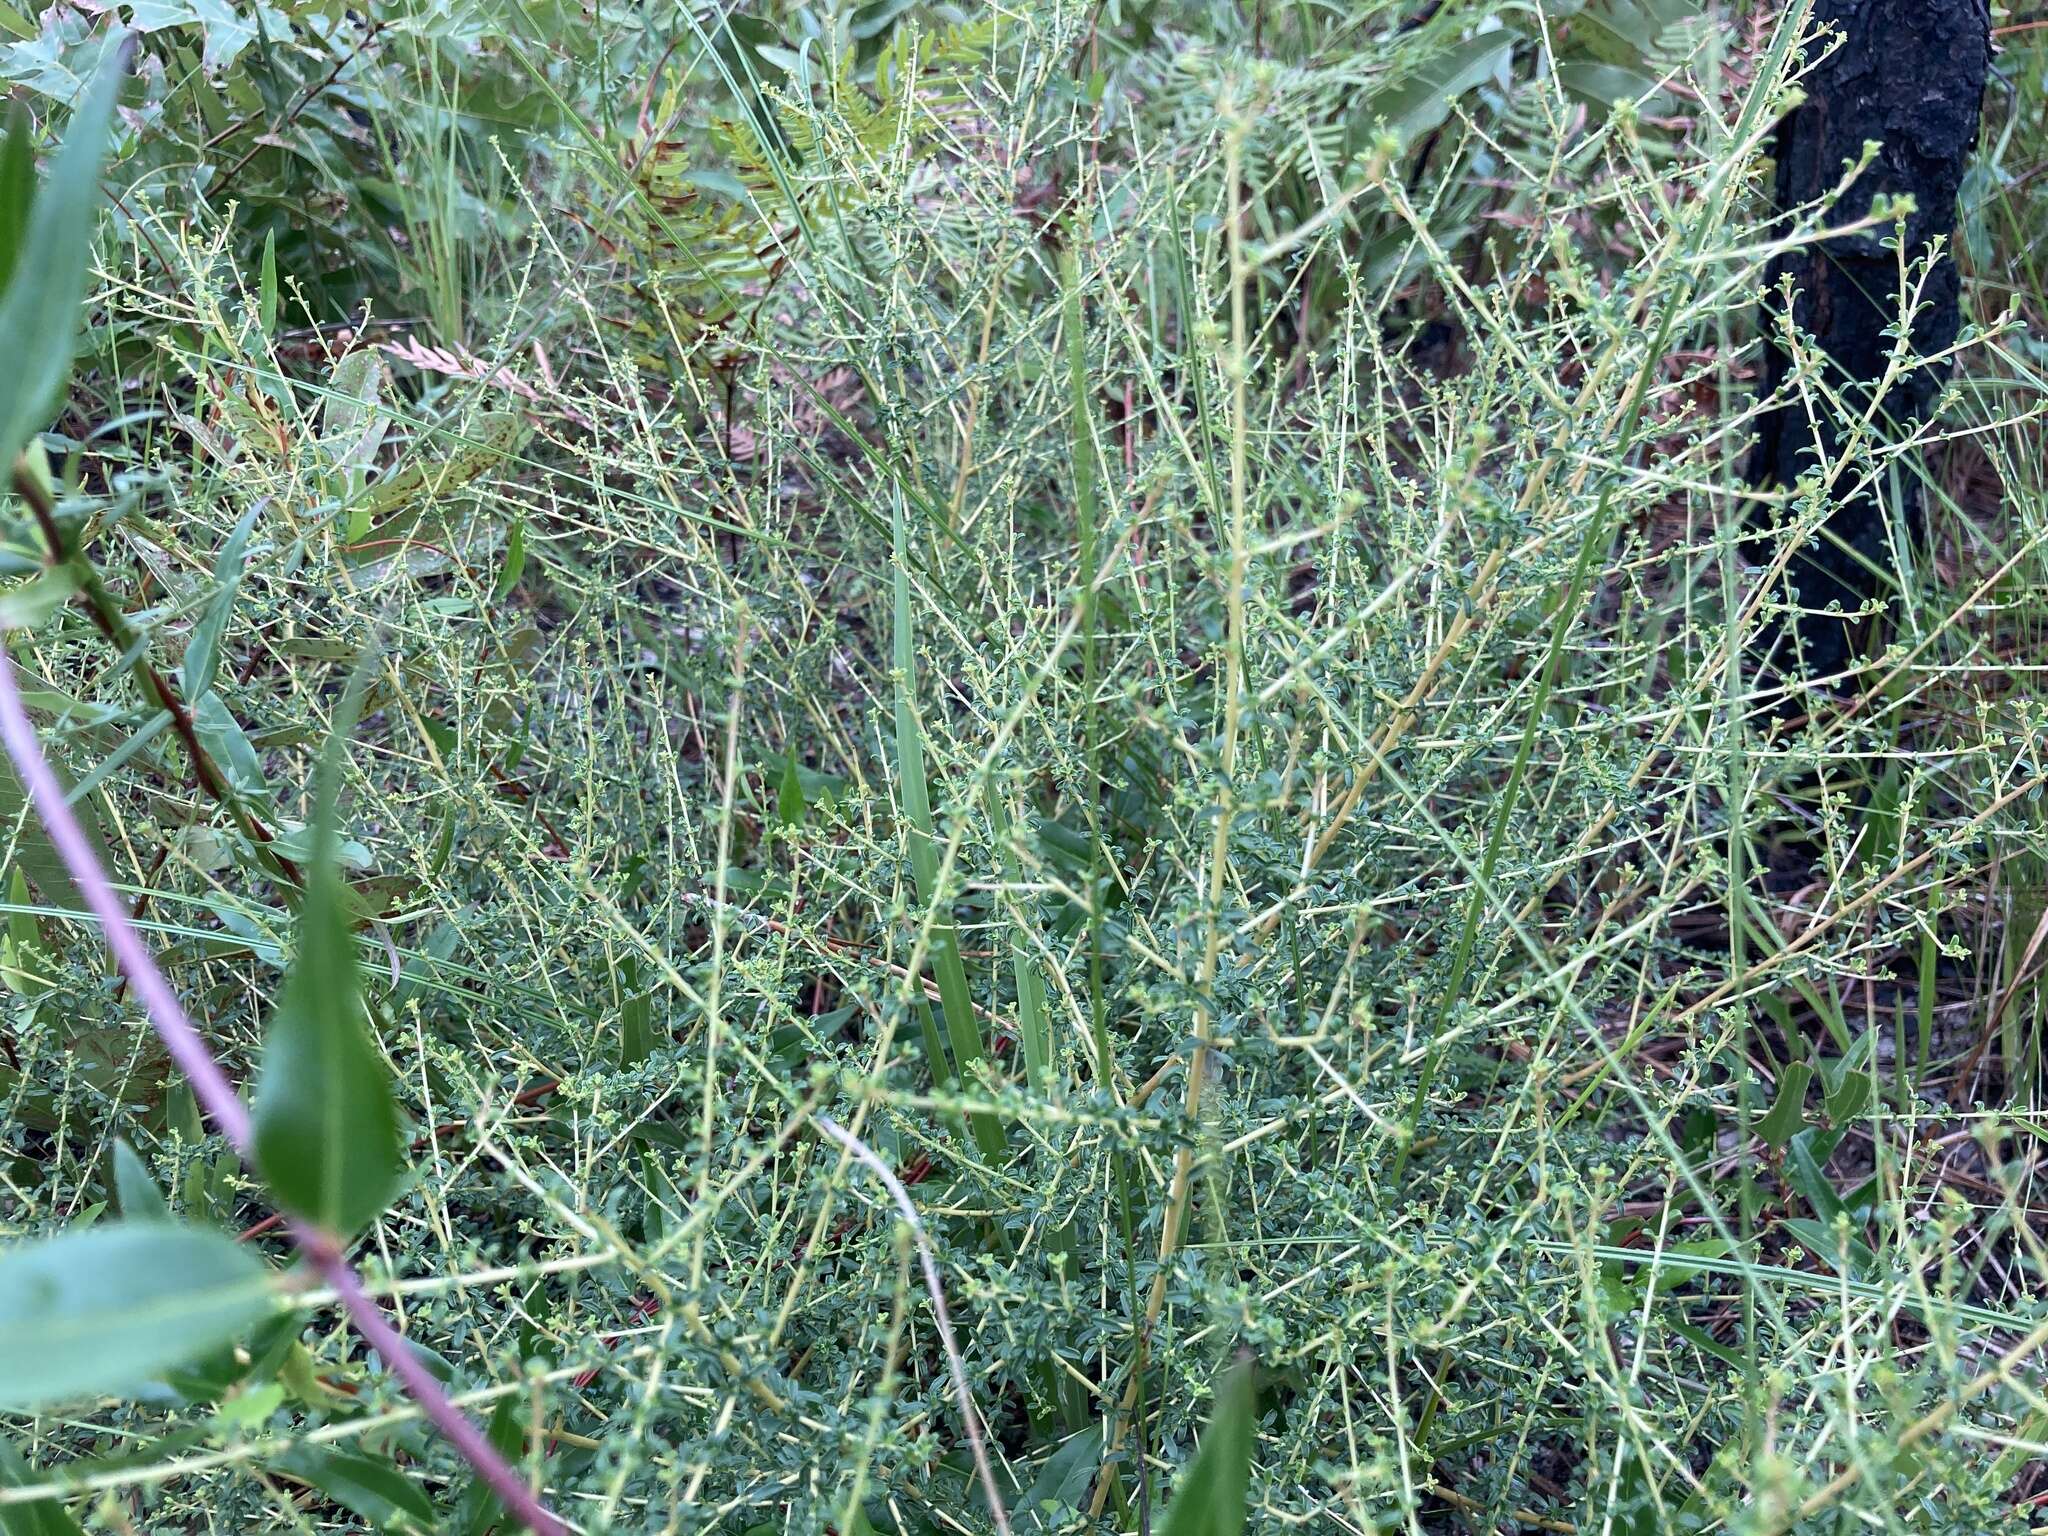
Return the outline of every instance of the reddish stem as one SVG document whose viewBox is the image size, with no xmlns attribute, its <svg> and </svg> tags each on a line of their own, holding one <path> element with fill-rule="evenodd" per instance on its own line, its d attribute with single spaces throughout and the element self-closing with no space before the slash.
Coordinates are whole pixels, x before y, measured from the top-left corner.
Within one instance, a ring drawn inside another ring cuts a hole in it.
<svg viewBox="0 0 2048 1536">
<path fill-rule="evenodd" d="M 34 802 L 38 815 L 100 927 L 118 965 L 145 1005 L 152 1023 L 206 1113 L 245 1162 L 253 1167 L 251 1122 L 247 1110 L 187 1016 L 138 935 L 44 757 L 16 683 L 12 659 L 0 655 L 0 736 Z M 367 1292 L 334 1238 L 301 1221 L 286 1222 L 299 1249 L 336 1293 L 359 1334 L 378 1352 L 409 1394 L 517 1520 L 539 1536 L 567 1536 L 568 1528 L 552 1515 L 447 1395 Z"/>
</svg>

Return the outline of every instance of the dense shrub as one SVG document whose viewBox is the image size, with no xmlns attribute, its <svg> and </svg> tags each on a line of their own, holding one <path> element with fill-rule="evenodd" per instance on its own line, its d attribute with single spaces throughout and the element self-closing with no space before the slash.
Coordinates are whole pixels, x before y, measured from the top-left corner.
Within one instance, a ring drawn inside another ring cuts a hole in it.
<svg viewBox="0 0 2048 1536">
<path fill-rule="evenodd" d="M 13 638 L 31 710 L 187 1007 L 241 1079 L 300 957 L 316 761 L 357 675 L 338 841 L 366 1008 L 405 1118 L 406 1182 L 353 1252 L 425 1358 L 583 1530 L 990 1530 L 917 1264 L 885 1192 L 814 1117 L 861 1135 L 907 1184 L 933 1246 L 1013 1529 L 1153 1531 L 1237 1350 L 1256 1358 L 1250 1529 L 2024 1530 L 2039 1484 L 2032 1150 L 2039 1076 L 2041 409 L 2039 38 L 2017 33 L 1962 218 L 1973 330 L 1921 442 L 1865 433 L 1784 496 L 1759 554 L 1741 460 L 1760 415 L 1754 305 L 1774 254 L 1828 224 L 1827 205 L 1773 217 L 1768 147 L 1814 50 L 1794 14 L 1663 1 L 755 7 L 732 19 L 472 2 L 409 10 L 144 8 L 76 379 L 41 441 L 63 520 L 133 632 L 118 645 L 73 601 Z M 64 1517 L 111 1529 L 488 1528 L 467 1472 L 317 1293 L 226 1357 L 9 1424 L 21 1487 L 74 1478 Z M 195 1111 L 11 784 L 2 1216 L 22 1239 L 113 1216 L 115 1137 L 129 1140 L 179 1216 L 290 1264 L 265 1191 Z M 1751 661 L 1782 563 L 1851 486 L 1925 477 L 1890 645 L 1847 695 L 1794 699 Z M 59 4 L 0 54 L 54 137 L 107 18 Z M 219 782 L 205 782 L 139 667 L 179 686 Z M 3 555 L 27 574 L 44 547 L 19 497 Z"/>
</svg>

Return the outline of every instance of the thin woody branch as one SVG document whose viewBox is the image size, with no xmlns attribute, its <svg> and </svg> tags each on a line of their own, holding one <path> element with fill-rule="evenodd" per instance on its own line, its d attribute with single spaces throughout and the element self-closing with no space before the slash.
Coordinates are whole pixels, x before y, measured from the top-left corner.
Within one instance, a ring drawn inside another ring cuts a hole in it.
<svg viewBox="0 0 2048 1536">
<path fill-rule="evenodd" d="M 166 712 L 189 758 L 198 788 L 228 812 L 273 872 L 298 885 L 303 883 L 297 864 L 270 846 L 275 835 L 240 799 L 201 742 L 191 713 L 174 684 L 141 654 L 144 645 L 89 560 L 65 539 L 46 486 L 18 460 L 13 469 L 13 487 L 32 513 L 46 546 L 46 559 L 51 566 L 68 566 L 78 582 L 78 596 L 103 637 L 121 655 L 135 655 L 145 702 Z"/>
</svg>

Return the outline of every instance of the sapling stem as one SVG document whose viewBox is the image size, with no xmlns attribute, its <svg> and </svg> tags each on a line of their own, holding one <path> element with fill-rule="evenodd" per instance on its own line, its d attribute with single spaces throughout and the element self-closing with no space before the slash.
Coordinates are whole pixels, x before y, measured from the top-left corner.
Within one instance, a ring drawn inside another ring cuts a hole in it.
<svg viewBox="0 0 2048 1536">
<path fill-rule="evenodd" d="M 189 1082 L 203 1110 L 246 1164 L 252 1165 L 250 1115 L 176 998 L 132 924 L 44 756 L 15 679 L 12 658 L 0 657 L 0 735 L 51 840 L 97 921 L 118 966 L 134 988 L 176 1066 Z M 568 1527 L 554 1517 L 448 1396 L 366 1290 L 333 1236 L 292 1218 L 285 1223 L 296 1245 L 340 1300 L 357 1331 L 381 1356 L 424 1413 L 520 1523 L 540 1536 L 567 1536 Z"/>
<path fill-rule="evenodd" d="M 66 538 L 56 519 L 56 506 L 46 485 L 18 459 L 13 470 L 13 489 L 30 510 L 46 546 L 46 558 L 51 567 L 69 564 L 78 581 L 77 597 L 108 644 L 120 655 L 135 655 L 145 703 L 168 714 L 189 759 L 198 789 L 225 809 L 251 841 L 260 861 L 295 885 L 304 883 L 296 865 L 273 848 L 273 834 L 233 791 L 199 737 L 190 703 L 142 653 L 141 643 L 85 552 Z"/>
</svg>

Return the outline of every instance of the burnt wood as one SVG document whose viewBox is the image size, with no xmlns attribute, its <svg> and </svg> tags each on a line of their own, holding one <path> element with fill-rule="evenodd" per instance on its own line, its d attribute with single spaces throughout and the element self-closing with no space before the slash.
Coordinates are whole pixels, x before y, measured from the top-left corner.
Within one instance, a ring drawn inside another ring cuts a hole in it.
<svg viewBox="0 0 2048 1536">
<path fill-rule="evenodd" d="M 1908 258 L 1922 260 L 1934 240 L 1953 233 L 1960 185 L 1976 140 L 1990 54 L 1989 18 L 1981 0 L 1816 0 L 1813 22 L 1838 28 L 1845 40 L 1805 78 L 1806 99 L 1779 124 L 1776 147 L 1776 202 L 1783 212 L 1825 197 L 1872 140 L 1881 152 L 1825 217 L 1829 228 L 1865 219 L 1877 196 L 1911 197 L 1916 210 L 1904 221 Z M 1804 246 L 1771 262 L 1762 314 L 1764 391 L 1773 399 L 1786 381 L 1791 362 L 1780 344 L 1784 284 L 1791 283 L 1791 322 L 1827 360 L 1827 374 L 1849 410 L 1861 410 L 1882 377 L 1899 311 L 1899 259 L 1886 225 Z M 1794 600 L 1807 611 L 1837 603 L 1846 616 L 1896 588 L 1889 528 L 1893 480 L 1900 482 L 1896 511 L 1910 533 L 1920 527 L 1920 496 L 1910 471 L 1850 495 L 1842 483 L 1821 534 L 1794 555 L 1787 571 Z M 1766 413 L 1748 468 L 1752 485 L 1785 487 L 1839 451 L 1842 422 L 1824 413 L 1814 421 L 1796 396 Z M 1767 635 L 1780 673 L 1823 676 L 1847 669 L 1868 637 L 1863 621 L 1811 611 Z M 1954 343 L 1961 321 L 1959 273 L 1945 252 L 1927 283 L 1910 339 L 1919 355 L 1932 355 Z M 1946 380 L 1945 367 L 1914 367 L 1882 401 L 1883 432 L 1895 438 L 1925 420 Z M 1768 520 L 1752 522 L 1753 556 L 1768 557 Z"/>
</svg>

